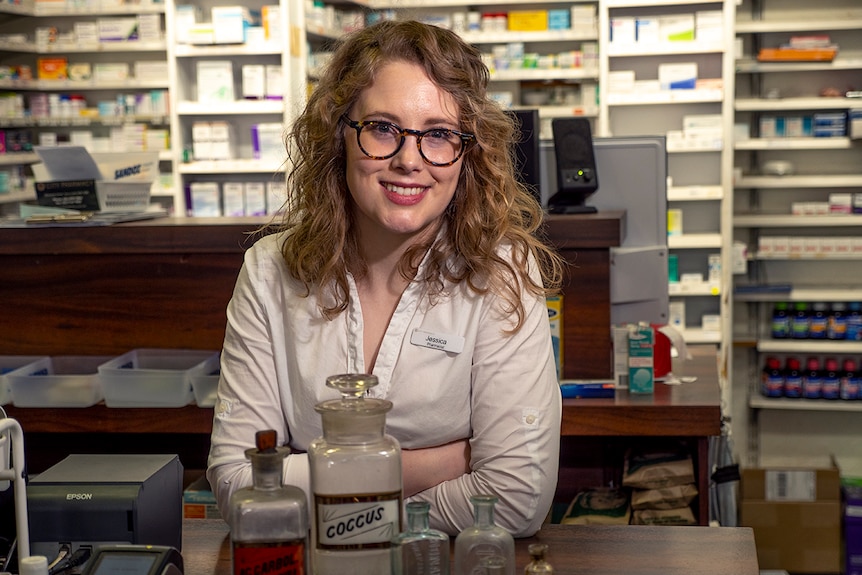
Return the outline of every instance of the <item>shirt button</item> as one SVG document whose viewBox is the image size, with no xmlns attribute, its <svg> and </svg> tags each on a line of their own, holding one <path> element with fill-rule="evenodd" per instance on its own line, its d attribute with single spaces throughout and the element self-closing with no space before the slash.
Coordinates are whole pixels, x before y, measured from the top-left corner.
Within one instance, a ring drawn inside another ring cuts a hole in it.
<svg viewBox="0 0 862 575">
<path fill-rule="evenodd" d="M 532 425 L 536 420 L 536 416 L 534 415 L 528 415 L 525 420 L 527 424 L 528 424 Z"/>
</svg>

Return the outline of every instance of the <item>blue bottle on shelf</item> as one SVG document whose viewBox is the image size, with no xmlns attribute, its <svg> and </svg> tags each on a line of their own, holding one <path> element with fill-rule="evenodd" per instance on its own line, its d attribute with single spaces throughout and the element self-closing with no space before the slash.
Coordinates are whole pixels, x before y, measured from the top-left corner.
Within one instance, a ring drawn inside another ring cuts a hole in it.
<svg viewBox="0 0 862 575">
<path fill-rule="evenodd" d="M 791 337 L 794 339 L 806 339 L 809 337 L 810 321 L 808 308 L 808 304 L 804 302 L 796 302 L 794 305 L 794 313 L 791 320 Z"/>
<path fill-rule="evenodd" d="M 784 396 L 790 398 L 797 398 L 802 397 L 802 380 L 801 363 L 799 359 L 795 357 L 789 357 L 786 361 L 784 373 Z"/>
<path fill-rule="evenodd" d="M 822 376 L 821 393 L 821 397 L 825 399 L 838 399 L 840 396 L 840 383 L 841 379 L 839 373 L 838 361 L 834 358 L 826 358 Z"/>
<path fill-rule="evenodd" d="M 762 395 L 769 397 L 781 397 L 784 393 L 784 377 L 778 357 L 766 357 L 766 363 L 762 373 L 761 388 Z"/>
<path fill-rule="evenodd" d="M 791 319 L 789 313 L 787 302 L 776 302 L 774 306 L 771 324 L 771 335 L 773 339 L 785 339 L 790 337 L 791 331 Z"/>
</svg>

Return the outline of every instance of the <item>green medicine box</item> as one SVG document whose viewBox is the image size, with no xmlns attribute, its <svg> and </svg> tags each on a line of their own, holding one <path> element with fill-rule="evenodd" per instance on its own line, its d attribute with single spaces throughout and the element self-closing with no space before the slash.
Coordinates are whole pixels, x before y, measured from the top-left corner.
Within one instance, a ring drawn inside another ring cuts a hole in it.
<svg viewBox="0 0 862 575">
<path fill-rule="evenodd" d="M 629 330 L 629 357 L 628 361 L 629 373 L 629 392 L 635 394 L 651 394 L 654 390 L 654 367 L 653 358 L 654 354 L 655 334 L 654 329 L 648 325 L 630 325 Z"/>
</svg>

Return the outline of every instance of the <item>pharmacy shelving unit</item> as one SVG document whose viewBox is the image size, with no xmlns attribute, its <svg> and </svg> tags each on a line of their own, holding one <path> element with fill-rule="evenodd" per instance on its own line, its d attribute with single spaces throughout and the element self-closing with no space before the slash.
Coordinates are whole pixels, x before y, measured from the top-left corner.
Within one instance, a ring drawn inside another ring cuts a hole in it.
<svg viewBox="0 0 862 575">
<path fill-rule="evenodd" d="M 0 81 L 0 88 L 18 103 L 7 105 L 0 121 L 0 130 L 26 130 L 33 145 L 56 138 L 61 142 L 73 140 L 75 133 L 88 132 L 95 137 L 107 138 L 111 132 L 128 125 L 142 125 L 152 129 L 167 130 L 169 122 L 167 111 L 141 113 L 132 106 L 115 115 L 96 114 L 78 115 L 78 110 L 65 110 L 46 118 L 31 115 L 31 98 L 38 94 L 49 94 L 49 98 L 74 94 L 84 99 L 86 108 L 95 109 L 100 102 L 116 101 L 127 96 L 134 98 L 151 91 L 166 91 L 169 85 L 166 77 L 146 79 L 134 77 L 135 63 L 140 62 L 166 63 L 167 44 L 164 38 L 164 4 L 145 1 L 138 3 L 71 4 L 64 2 L 26 2 L 15 4 L 0 3 L 0 56 L 6 66 L 27 66 L 32 73 L 32 79 L 15 78 L 6 73 Z M 147 39 L 110 42 L 98 42 L 77 37 L 74 32 L 77 24 L 95 23 L 101 18 L 134 18 L 145 16 L 153 17 L 147 28 L 155 34 Z M 89 78 L 40 79 L 38 75 L 38 59 L 65 56 L 71 68 L 75 64 L 89 64 L 91 68 L 103 63 L 122 63 L 128 65 L 131 77 L 114 80 L 99 79 L 94 75 Z M 37 161 L 36 154 L 32 153 L 8 153 L 0 157 L 0 170 L 9 171 L 12 189 L 0 197 L 0 213 L 17 213 L 17 203 L 35 198 L 27 166 Z M 161 171 L 171 173 L 171 155 L 165 148 L 161 154 Z M 172 191 L 158 184 L 152 193 L 170 199 Z M 56 31 L 48 40 L 37 32 L 52 26 Z M 110 146 L 110 151 L 118 151 L 117 144 Z M 160 183 L 171 181 L 166 176 Z"/>
<path fill-rule="evenodd" d="M 168 69 L 171 85 L 176 87 L 171 93 L 171 111 L 172 147 L 175 163 L 175 202 L 177 216 L 199 214 L 190 200 L 190 187 L 197 182 L 217 183 L 219 194 L 215 202 L 222 214 L 221 193 L 225 183 L 254 183 L 270 185 L 283 181 L 284 157 L 254 158 L 251 127 L 258 124 L 287 124 L 293 91 L 283 90 L 281 99 L 244 99 L 242 89 L 242 66 L 252 64 L 281 66 L 282 78 L 288 79 L 296 59 L 289 56 L 290 5 L 303 3 L 256 1 L 242 5 L 260 15 L 264 6 L 276 6 L 269 37 L 249 39 L 245 42 L 225 44 L 199 43 L 190 36 L 188 22 L 178 17 L 178 11 L 191 6 L 196 10 L 195 22 L 212 23 L 212 8 L 238 5 L 233 2 L 213 0 L 186 2 L 169 0 L 166 4 L 168 47 Z M 216 122 L 229 126 L 229 155 L 212 158 L 204 154 L 195 155 L 192 129 L 194 124 Z M 198 84 L 198 64 L 218 62 L 226 63 L 231 77 L 227 82 L 234 91 L 228 100 L 216 102 L 202 98 L 203 89 Z"/>
<path fill-rule="evenodd" d="M 734 1 L 651 0 L 602 0 L 599 4 L 600 54 L 600 91 L 599 136 L 665 136 L 667 140 L 669 184 L 667 194 L 669 210 L 679 210 L 682 215 L 683 228 L 667 238 L 670 254 L 677 257 L 680 282 L 670 281 L 669 287 L 670 302 L 685 305 L 684 339 L 691 344 L 721 344 L 729 339 L 729 319 L 728 298 L 730 247 L 725 240 L 731 213 L 730 179 L 732 172 L 732 153 L 722 135 L 732 130 L 733 42 Z M 720 29 L 689 41 L 643 40 L 639 43 L 634 39 L 634 22 L 647 22 L 654 26 L 670 17 L 693 16 L 704 11 L 720 14 Z M 659 66 L 696 62 L 699 82 L 694 89 L 669 90 L 660 88 Z M 718 124 L 718 134 L 711 138 L 691 139 L 688 135 L 680 136 L 686 117 L 709 116 Z M 611 26 L 623 21 L 631 24 L 632 38 L 611 37 Z M 721 271 L 710 278 L 709 255 L 720 254 Z M 703 315 L 719 318 L 718 327 L 713 320 L 704 330 L 702 320 Z M 620 78 L 633 79 L 635 83 L 619 82 Z"/>
<path fill-rule="evenodd" d="M 583 25 L 583 20 L 568 30 L 510 31 L 503 29 L 465 29 L 453 26 L 465 40 L 477 46 L 484 53 L 491 72 L 490 92 L 505 106 L 514 109 L 525 108 L 538 109 L 541 125 L 540 139 L 552 140 L 551 119 L 557 117 L 588 117 L 595 124 L 599 109 L 597 99 L 598 63 L 595 49 L 598 42 L 598 32 L 594 16 L 591 24 Z M 519 2 L 492 0 L 366 0 L 354 3 L 367 10 L 393 12 L 400 18 L 412 18 L 450 23 L 454 15 L 465 15 L 468 11 L 482 13 L 516 10 L 569 10 L 574 6 L 583 7 L 596 14 L 597 0 L 526 0 Z M 553 64 L 548 68 L 497 65 L 500 61 L 493 56 L 495 48 L 514 44 L 522 45 L 524 54 L 536 54 L 540 63 L 545 57 L 575 50 L 585 54 L 584 60 L 578 65 L 573 66 Z M 538 98 L 532 101 L 528 95 Z"/>
<path fill-rule="evenodd" d="M 736 24 L 737 46 L 734 148 L 735 164 L 733 238 L 747 253 L 747 273 L 737 276 L 733 307 L 735 352 L 732 372 L 735 427 L 746 440 L 736 442 L 743 462 L 750 465 L 810 465 L 813 460 L 828 464 L 828 454 L 835 454 L 843 473 L 858 474 L 862 468 L 857 439 L 862 431 L 862 422 L 855 412 L 862 410 L 862 402 L 768 398 L 760 395 L 759 380 L 766 356 L 836 358 L 862 359 L 862 344 L 848 341 L 772 340 L 769 322 L 775 302 L 827 303 L 862 301 L 858 278 L 862 272 L 862 254 L 852 247 L 862 231 L 862 215 L 819 214 L 832 194 L 858 194 L 862 187 L 862 142 L 845 137 L 812 137 L 801 118 L 862 108 L 862 101 L 843 97 L 845 90 L 862 88 L 862 7 L 855 0 L 827 0 L 815 3 L 798 0 L 743 0 L 737 10 Z M 777 47 L 795 36 L 828 36 L 840 49 L 832 62 L 761 62 L 756 58 L 760 49 Z M 786 162 L 793 172 L 775 176 L 776 170 L 770 162 Z M 790 291 L 774 292 L 766 288 L 787 285 Z M 775 134 L 776 118 L 785 123 Z"/>
</svg>

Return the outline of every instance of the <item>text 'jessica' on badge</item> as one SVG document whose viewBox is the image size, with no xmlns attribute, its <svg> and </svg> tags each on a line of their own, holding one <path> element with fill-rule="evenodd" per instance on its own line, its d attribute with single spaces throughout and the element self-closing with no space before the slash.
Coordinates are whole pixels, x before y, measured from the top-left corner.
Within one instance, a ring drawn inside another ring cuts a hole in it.
<svg viewBox="0 0 862 575">
<path fill-rule="evenodd" d="M 463 350 L 464 340 L 463 336 L 448 334 L 439 334 L 415 329 L 411 336 L 411 344 L 454 353 L 459 353 Z"/>
</svg>

